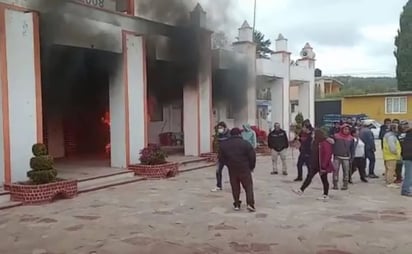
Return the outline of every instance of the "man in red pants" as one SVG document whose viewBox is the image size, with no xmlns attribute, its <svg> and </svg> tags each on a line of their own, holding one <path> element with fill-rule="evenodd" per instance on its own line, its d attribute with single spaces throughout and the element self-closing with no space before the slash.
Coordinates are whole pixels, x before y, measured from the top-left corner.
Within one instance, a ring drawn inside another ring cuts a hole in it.
<svg viewBox="0 0 412 254">
<path fill-rule="evenodd" d="M 241 203 L 240 198 L 241 184 L 245 191 L 246 195 L 247 209 L 251 212 L 255 212 L 255 206 L 253 190 L 253 186 L 252 173 L 256 164 L 256 152 L 250 143 L 242 139 L 240 128 L 233 128 L 230 133 L 231 137 L 226 141 L 221 144 L 219 152 L 219 161 L 228 167 L 228 168 L 234 203 L 234 208 L 236 211 L 240 210 Z"/>
</svg>

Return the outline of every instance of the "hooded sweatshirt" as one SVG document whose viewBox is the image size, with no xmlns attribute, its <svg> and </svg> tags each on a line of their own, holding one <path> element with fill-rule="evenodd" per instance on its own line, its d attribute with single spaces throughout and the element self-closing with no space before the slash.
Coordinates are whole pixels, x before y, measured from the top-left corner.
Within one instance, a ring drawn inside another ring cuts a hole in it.
<svg viewBox="0 0 412 254">
<path fill-rule="evenodd" d="M 242 138 L 246 141 L 247 141 L 251 144 L 253 148 L 256 148 L 257 146 L 257 140 L 256 133 L 254 132 L 249 124 L 244 124 L 243 127 Z"/>
<path fill-rule="evenodd" d="M 333 155 L 340 159 L 350 159 L 353 149 L 353 137 L 349 134 L 351 133 L 345 134 L 343 133 L 343 129 L 346 127 L 350 127 L 349 125 L 345 124 L 341 126 L 340 132 L 334 135 L 335 145 L 334 143 L 333 150 Z"/>
<path fill-rule="evenodd" d="M 385 161 L 390 160 L 400 160 L 401 158 L 401 146 L 399 141 L 395 133 L 391 131 L 389 131 L 384 135 L 383 140 L 383 158 Z"/>
</svg>

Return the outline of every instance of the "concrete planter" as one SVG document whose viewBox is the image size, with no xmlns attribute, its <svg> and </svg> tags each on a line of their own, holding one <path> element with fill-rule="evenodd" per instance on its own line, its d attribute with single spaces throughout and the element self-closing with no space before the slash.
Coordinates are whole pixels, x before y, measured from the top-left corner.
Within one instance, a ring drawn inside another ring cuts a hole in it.
<svg viewBox="0 0 412 254">
<path fill-rule="evenodd" d="M 73 198 L 77 195 L 78 189 L 77 180 L 60 180 L 55 182 L 46 184 L 34 185 L 35 184 L 16 183 L 8 184 L 5 188 L 10 191 L 11 202 L 12 201 L 22 202 L 24 204 L 38 204 L 49 203 L 59 198 L 68 199 Z"/>
<path fill-rule="evenodd" d="M 154 178 L 168 178 L 176 176 L 178 173 L 179 164 L 177 163 L 164 163 L 166 164 L 154 165 L 143 165 L 141 164 L 129 165 L 128 169 L 134 171 L 136 175 L 144 177 L 153 179 Z"/>
</svg>

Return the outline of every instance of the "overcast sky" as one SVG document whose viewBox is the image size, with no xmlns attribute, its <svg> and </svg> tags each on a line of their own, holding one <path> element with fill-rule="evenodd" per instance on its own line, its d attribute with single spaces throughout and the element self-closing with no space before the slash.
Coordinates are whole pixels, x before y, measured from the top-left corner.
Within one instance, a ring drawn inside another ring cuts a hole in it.
<svg viewBox="0 0 412 254">
<path fill-rule="evenodd" d="M 297 58 L 300 50 L 307 41 L 313 46 L 317 57 L 317 67 L 322 69 L 324 75 L 339 75 L 374 76 L 395 76 L 396 61 L 393 55 L 394 48 L 393 43 L 399 24 L 399 16 L 407 0 L 257 0 L 257 13 L 256 28 L 262 32 L 273 41 L 280 32 L 289 40 L 289 49 L 293 54 L 293 58 Z M 252 26 L 253 20 L 253 0 L 232 0 L 232 7 L 229 13 L 236 13 L 236 21 L 240 25 L 245 18 Z"/>
</svg>

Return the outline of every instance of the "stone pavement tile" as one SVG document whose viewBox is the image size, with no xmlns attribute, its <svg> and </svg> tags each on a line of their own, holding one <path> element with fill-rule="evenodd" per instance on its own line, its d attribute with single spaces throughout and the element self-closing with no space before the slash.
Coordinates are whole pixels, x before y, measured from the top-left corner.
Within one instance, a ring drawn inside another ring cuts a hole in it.
<svg viewBox="0 0 412 254">
<path fill-rule="evenodd" d="M 328 203 L 315 200 L 322 192 L 320 180 L 317 176 L 302 197 L 297 196 L 290 190 L 301 185 L 292 181 L 296 176 L 295 161 L 288 160 L 290 176 L 270 176 L 271 162 L 270 157 L 259 157 L 254 179 L 257 213 L 249 213 L 244 208 L 239 212 L 232 211 L 232 199 L 226 170 L 224 170 L 224 191 L 217 193 L 209 192 L 215 183 L 213 168 L 182 174 L 173 180 L 147 181 L 81 195 L 75 199 L 37 207 L 21 207 L 0 212 L 0 254 L 30 253 L 45 250 L 49 253 L 79 254 L 134 253 L 144 254 L 171 253 L 251 253 L 344 254 L 407 253 L 412 245 L 410 239 L 410 227 L 412 220 L 412 203 L 399 195 L 399 190 L 386 189 L 382 179 L 374 180 L 365 185 L 356 181 L 347 192 L 339 191 L 330 191 L 331 199 Z"/>
</svg>

